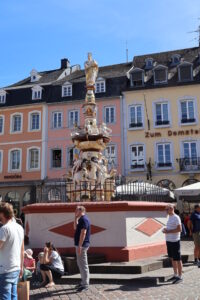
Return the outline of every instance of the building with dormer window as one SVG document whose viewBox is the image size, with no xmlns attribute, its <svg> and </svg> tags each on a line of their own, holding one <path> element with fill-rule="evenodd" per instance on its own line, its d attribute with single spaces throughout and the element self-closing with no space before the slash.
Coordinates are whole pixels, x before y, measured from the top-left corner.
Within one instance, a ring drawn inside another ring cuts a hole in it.
<svg viewBox="0 0 200 300">
<path fill-rule="evenodd" d="M 131 68 L 127 73 L 128 84 L 127 88 L 123 91 L 123 110 L 125 113 L 123 120 L 124 136 L 123 158 L 123 174 L 131 180 L 150 180 L 154 183 L 166 187 L 172 188 L 183 186 L 200 180 L 200 70 L 200 47 L 136 56 L 133 59 Z"/>
</svg>

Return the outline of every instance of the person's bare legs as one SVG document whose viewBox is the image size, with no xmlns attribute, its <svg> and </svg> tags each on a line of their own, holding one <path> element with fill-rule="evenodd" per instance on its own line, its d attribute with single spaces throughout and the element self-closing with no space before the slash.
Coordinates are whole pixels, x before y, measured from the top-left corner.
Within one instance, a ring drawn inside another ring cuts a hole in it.
<svg viewBox="0 0 200 300">
<path fill-rule="evenodd" d="M 181 260 L 176 262 L 177 263 L 178 273 L 178 274 L 181 279 L 182 275 L 182 261 Z"/>
<path fill-rule="evenodd" d="M 195 257 L 198 261 L 199 257 L 199 247 L 200 246 L 196 245 L 194 247 L 194 259 Z"/>
<path fill-rule="evenodd" d="M 55 285 L 55 284 L 53 280 L 52 272 L 49 270 L 47 271 L 45 271 L 45 273 L 49 280 L 49 282 L 46 286 L 46 287 L 50 287 Z"/>
<path fill-rule="evenodd" d="M 175 261 L 172 259 L 171 258 L 172 266 L 174 271 L 174 275 L 178 276 L 178 270 L 177 261 Z"/>
<path fill-rule="evenodd" d="M 43 281 L 42 281 L 41 285 L 42 287 L 45 283 L 46 285 L 46 276 L 45 271 L 41 270 L 41 273 Z"/>
</svg>

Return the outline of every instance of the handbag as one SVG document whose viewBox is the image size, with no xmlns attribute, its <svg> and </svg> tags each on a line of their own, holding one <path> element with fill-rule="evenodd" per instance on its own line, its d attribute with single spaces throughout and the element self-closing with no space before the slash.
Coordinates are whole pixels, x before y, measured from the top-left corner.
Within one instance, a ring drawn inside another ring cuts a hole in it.
<svg viewBox="0 0 200 300">
<path fill-rule="evenodd" d="M 28 281 L 22 281 L 18 283 L 17 290 L 18 300 L 29 300 L 30 284 L 30 282 Z"/>
</svg>

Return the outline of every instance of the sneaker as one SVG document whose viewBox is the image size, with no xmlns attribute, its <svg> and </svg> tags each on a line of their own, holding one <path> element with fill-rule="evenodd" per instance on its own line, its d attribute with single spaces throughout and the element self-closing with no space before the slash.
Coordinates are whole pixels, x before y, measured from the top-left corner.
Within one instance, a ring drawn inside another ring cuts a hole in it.
<svg viewBox="0 0 200 300">
<path fill-rule="evenodd" d="M 178 284 L 183 282 L 183 279 L 179 277 L 177 277 L 173 282 L 173 284 Z"/>
<path fill-rule="evenodd" d="M 81 292 L 89 290 L 88 289 L 88 287 L 86 286 L 82 286 L 76 290 L 78 291 L 76 292 Z"/>
<path fill-rule="evenodd" d="M 78 289 L 82 287 L 82 284 L 79 284 L 75 286 L 75 289 Z"/>
<path fill-rule="evenodd" d="M 174 275 L 174 276 L 168 279 L 167 282 L 176 280 L 178 277 L 179 276 Z"/>
</svg>

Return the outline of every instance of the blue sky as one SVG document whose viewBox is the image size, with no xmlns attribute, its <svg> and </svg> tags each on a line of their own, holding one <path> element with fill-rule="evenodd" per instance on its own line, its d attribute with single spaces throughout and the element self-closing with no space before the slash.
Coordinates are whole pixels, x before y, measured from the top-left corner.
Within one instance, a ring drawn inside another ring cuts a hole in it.
<svg viewBox="0 0 200 300">
<path fill-rule="evenodd" d="M 129 61 L 135 55 L 192 47 L 197 45 L 198 41 L 193 38 L 197 35 L 186 33 L 196 29 L 200 22 L 200 0 L 195 0 L 72 0 L 0 0 L 0 37 L 1 41 L 0 54 L 0 87 L 11 84 L 28 76 L 33 67 L 39 71 L 60 68 L 60 58 L 67 57 L 72 64 L 83 64 L 86 58 L 87 52 L 91 52 L 100 65 L 114 64 L 126 61 L 125 49 L 127 39 L 129 52 Z"/>
</svg>

